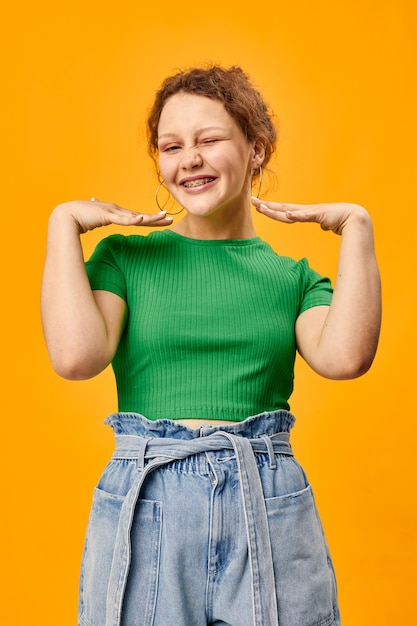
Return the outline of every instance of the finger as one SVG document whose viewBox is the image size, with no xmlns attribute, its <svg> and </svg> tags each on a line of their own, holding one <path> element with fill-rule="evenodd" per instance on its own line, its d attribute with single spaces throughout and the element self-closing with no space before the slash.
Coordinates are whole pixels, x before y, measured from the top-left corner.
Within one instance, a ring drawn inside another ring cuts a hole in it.
<svg viewBox="0 0 417 626">
<path fill-rule="evenodd" d="M 257 203 L 253 202 L 259 212 L 275 220 L 287 223 L 304 222 L 317 222 L 322 225 L 324 217 L 323 212 L 320 211 L 321 205 L 305 205 L 289 203 L 282 203 L 258 201 Z"/>
<path fill-rule="evenodd" d="M 169 217 L 167 217 L 162 220 L 156 222 L 152 222 L 147 224 L 139 224 L 142 226 L 154 227 L 158 228 L 159 227 L 170 226 L 173 222 L 173 218 Z"/>
<path fill-rule="evenodd" d="M 308 205 L 293 204 L 276 202 L 269 202 L 261 200 L 255 197 L 252 197 L 251 200 L 253 204 L 257 209 L 262 206 L 273 210 L 285 212 L 285 211 L 290 210 L 305 209 Z"/>
<path fill-rule="evenodd" d="M 102 209 L 106 212 L 111 214 L 125 217 L 128 219 L 140 219 L 147 223 L 152 222 L 156 222 L 163 219 L 167 216 L 167 211 L 162 211 L 158 213 L 148 214 L 130 210 L 123 207 L 114 203 L 107 202 L 103 202 L 95 199 L 96 206 L 100 207 Z"/>
<path fill-rule="evenodd" d="M 145 214 L 144 213 L 144 218 L 145 218 L 154 222 L 154 221 L 158 221 L 163 219 L 167 217 L 168 215 L 166 211 L 161 211 L 157 213 Z"/>
<path fill-rule="evenodd" d="M 147 226 L 163 226 L 168 225 L 172 223 L 173 219 L 172 217 L 168 216 L 166 211 L 162 211 L 156 214 L 142 214 L 142 220 L 140 225 Z"/>
<path fill-rule="evenodd" d="M 114 203 L 105 202 L 99 201 L 96 197 L 90 198 L 90 202 L 94 202 L 107 216 L 107 220 L 111 223 L 122 225 L 156 226 L 166 226 L 172 224 L 173 218 L 167 216 L 167 212 L 163 211 L 153 214 L 144 214 L 129 210 Z"/>
<path fill-rule="evenodd" d="M 321 214 L 316 211 L 306 211 L 302 210 L 298 211 L 292 210 L 286 210 L 286 214 L 289 219 L 294 222 L 316 222 L 321 223 L 321 218 L 322 218 Z"/>
<path fill-rule="evenodd" d="M 143 219 L 143 214 L 121 206 L 114 203 L 101 201 L 96 198 L 93 201 L 91 198 L 90 202 L 94 202 L 97 209 L 108 215 L 112 219 L 121 220 L 134 220 Z"/>
<path fill-rule="evenodd" d="M 157 223 L 164 220 L 167 216 L 166 212 L 159 212 L 161 213 L 151 214 L 142 214 L 143 222 L 144 226 L 146 224 L 152 224 Z"/>
<path fill-rule="evenodd" d="M 94 203 L 97 210 L 97 218 L 101 225 L 110 224 L 112 223 L 125 226 L 142 224 L 144 216 L 137 212 L 124 208 L 112 203 L 102 202 L 95 199 Z"/>
<path fill-rule="evenodd" d="M 260 207 L 261 205 L 270 209 L 282 212 L 307 213 L 311 210 L 317 211 L 323 208 L 324 205 L 318 204 L 298 204 L 294 203 L 272 202 L 262 201 L 255 197 L 252 197 L 251 200 L 256 208 Z"/>
<path fill-rule="evenodd" d="M 130 210 L 111 203 L 97 202 L 101 209 L 102 208 L 104 212 L 112 222 L 125 225 L 132 224 L 142 223 L 144 219 L 144 215 L 135 211 Z"/>
<path fill-rule="evenodd" d="M 287 211 L 284 206 L 277 203 L 269 203 L 269 205 L 262 202 L 258 205 L 254 205 L 257 211 L 270 218 L 281 222 L 287 223 L 291 223 L 294 221 L 288 216 Z"/>
</svg>

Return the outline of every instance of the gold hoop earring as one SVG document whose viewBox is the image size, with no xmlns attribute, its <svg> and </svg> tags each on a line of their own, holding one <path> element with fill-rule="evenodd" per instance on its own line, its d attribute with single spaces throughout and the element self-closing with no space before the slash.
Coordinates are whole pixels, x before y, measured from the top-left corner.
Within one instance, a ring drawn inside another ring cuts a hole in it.
<svg viewBox="0 0 417 626">
<path fill-rule="evenodd" d="M 263 175 L 262 166 L 259 166 L 259 185 L 258 190 L 256 196 L 256 198 L 259 198 L 261 190 L 262 184 L 262 179 Z"/>
<path fill-rule="evenodd" d="M 158 184 L 156 191 L 155 198 L 156 203 L 158 207 L 161 212 L 165 210 L 164 209 L 160 204 L 158 199 L 158 195 L 160 190 L 162 186 L 169 192 L 163 180 Z M 179 211 L 172 213 L 166 211 L 167 215 L 176 215 L 180 213 L 184 210 L 183 206 Z"/>
</svg>

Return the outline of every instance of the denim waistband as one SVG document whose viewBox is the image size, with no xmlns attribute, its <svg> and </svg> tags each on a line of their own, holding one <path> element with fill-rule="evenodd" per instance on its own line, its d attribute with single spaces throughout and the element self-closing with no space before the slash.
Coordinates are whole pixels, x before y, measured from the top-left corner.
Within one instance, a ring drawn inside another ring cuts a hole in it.
<svg viewBox="0 0 417 626">
<path fill-rule="evenodd" d="M 106 418 L 105 423 L 111 426 L 116 435 L 136 435 L 148 438 L 159 437 L 167 437 L 175 439 L 193 439 L 197 437 L 218 431 L 227 432 L 249 438 L 255 438 L 265 435 L 272 435 L 278 432 L 290 432 L 296 418 L 289 412 L 284 409 L 270 412 L 265 412 L 246 418 L 244 421 L 216 426 L 214 420 L 208 425 L 204 425 L 196 429 L 189 428 L 184 423 L 169 419 L 150 420 L 140 414 L 131 412 L 121 412 L 110 415 Z"/>
<path fill-rule="evenodd" d="M 249 558 L 251 567 L 254 626 L 278 626 L 278 611 L 276 599 L 273 564 L 267 517 L 262 486 L 255 458 L 254 452 L 269 454 L 270 466 L 274 467 L 274 453 L 293 455 L 289 440 L 289 431 L 295 418 L 286 411 L 259 414 L 237 424 L 217 426 L 204 426 L 198 429 L 192 429 L 169 420 L 151 422 L 139 414 L 121 413 L 111 415 L 105 421 L 114 428 L 116 439 L 116 448 L 113 458 L 124 459 L 137 459 L 139 471 L 138 478 L 126 496 L 121 509 L 107 596 L 106 626 L 120 626 L 124 593 L 129 573 L 131 553 L 130 533 L 136 506 L 144 482 L 148 474 L 155 469 L 173 461 L 183 459 L 196 453 L 233 449 L 236 457 L 239 474 L 242 500 L 245 518 Z"/>
</svg>

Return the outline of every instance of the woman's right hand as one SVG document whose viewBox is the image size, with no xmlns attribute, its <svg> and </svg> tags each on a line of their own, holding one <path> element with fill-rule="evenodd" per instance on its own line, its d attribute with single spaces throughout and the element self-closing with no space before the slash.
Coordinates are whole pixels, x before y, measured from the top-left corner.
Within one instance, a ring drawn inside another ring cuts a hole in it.
<svg viewBox="0 0 417 626">
<path fill-rule="evenodd" d="M 80 234 L 96 228 L 112 224 L 116 224 L 126 226 L 143 226 L 156 227 L 167 226 L 171 224 L 174 219 L 166 215 L 165 211 L 154 214 L 141 214 L 124 208 L 109 202 L 104 202 L 93 198 L 88 201 L 71 201 L 60 204 L 54 210 L 51 217 L 64 215 L 72 218 Z"/>
</svg>

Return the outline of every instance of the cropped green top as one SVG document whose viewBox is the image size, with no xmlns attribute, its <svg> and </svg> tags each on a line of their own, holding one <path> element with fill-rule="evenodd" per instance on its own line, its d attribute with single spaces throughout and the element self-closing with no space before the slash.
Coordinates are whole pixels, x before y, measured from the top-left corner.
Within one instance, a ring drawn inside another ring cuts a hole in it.
<svg viewBox="0 0 417 626">
<path fill-rule="evenodd" d="M 261 412 L 289 408 L 288 400 L 292 392 L 296 349 L 294 327 L 297 316 L 310 307 L 330 304 L 332 296 L 331 282 L 310 269 L 306 258 L 298 261 L 276 254 L 268 244 L 257 237 L 243 240 L 199 240 L 187 238 L 169 230 L 158 230 L 146 235 L 111 235 L 100 242 L 85 266 L 93 290 L 105 290 L 118 294 L 128 305 L 128 318 L 113 363 L 118 393 L 119 411 L 140 413 L 150 419 L 218 419 L 239 421 Z"/>
</svg>

